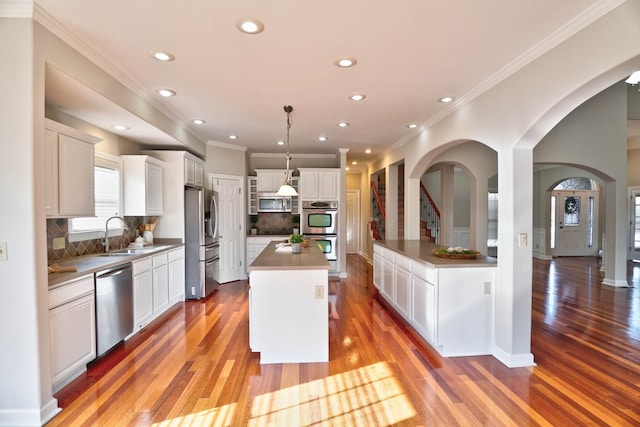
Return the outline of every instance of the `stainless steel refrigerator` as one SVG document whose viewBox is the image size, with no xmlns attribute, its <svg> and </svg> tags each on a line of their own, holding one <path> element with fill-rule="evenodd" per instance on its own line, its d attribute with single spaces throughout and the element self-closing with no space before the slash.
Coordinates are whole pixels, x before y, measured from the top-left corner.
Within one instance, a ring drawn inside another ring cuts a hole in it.
<svg viewBox="0 0 640 427">
<path fill-rule="evenodd" d="M 217 207 L 213 192 L 197 188 L 185 187 L 185 290 L 185 299 L 198 299 L 205 298 L 218 288 L 219 250 L 219 244 L 217 240 Z"/>
</svg>

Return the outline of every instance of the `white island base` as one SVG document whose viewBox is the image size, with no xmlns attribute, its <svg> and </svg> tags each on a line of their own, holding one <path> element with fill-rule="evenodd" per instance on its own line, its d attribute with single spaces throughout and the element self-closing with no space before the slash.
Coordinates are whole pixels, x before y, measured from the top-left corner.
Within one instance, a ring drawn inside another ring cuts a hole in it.
<svg viewBox="0 0 640 427">
<path fill-rule="evenodd" d="M 302 254 L 285 254 L 275 253 L 275 245 L 273 241 L 250 266 L 249 323 L 249 344 L 252 352 L 260 352 L 260 364 L 285 363 L 312 363 L 329 361 L 328 264 L 322 252 L 314 245 L 304 249 Z"/>
<path fill-rule="evenodd" d="M 329 358 L 328 317 L 328 270 L 308 270 L 268 271 L 251 271 L 250 284 L 250 346 L 252 351 L 260 353 L 260 364 L 279 363 L 294 363 L 327 362 Z"/>
</svg>

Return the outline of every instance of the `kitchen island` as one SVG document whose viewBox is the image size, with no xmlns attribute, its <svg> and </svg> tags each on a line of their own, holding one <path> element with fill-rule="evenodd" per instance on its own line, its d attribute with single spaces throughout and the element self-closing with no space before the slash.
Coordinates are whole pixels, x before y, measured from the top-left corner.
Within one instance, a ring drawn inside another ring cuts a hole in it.
<svg viewBox="0 0 640 427">
<path fill-rule="evenodd" d="M 253 352 L 260 352 L 260 364 L 279 363 L 301 363 L 324 362 L 329 361 L 328 316 L 328 273 L 330 266 L 324 255 L 317 245 L 311 244 L 299 254 L 292 254 L 289 246 L 282 246 L 281 242 L 272 241 L 249 266 L 249 344 Z"/>
<path fill-rule="evenodd" d="M 374 242 L 374 284 L 385 301 L 443 356 L 467 356 L 492 354 L 494 330 L 493 317 L 497 259 L 481 255 L 474 259 L 449 259 L 436 256 L 432 251 L 443 248 L 425 240 L 383 240 Z"/>
</svg>

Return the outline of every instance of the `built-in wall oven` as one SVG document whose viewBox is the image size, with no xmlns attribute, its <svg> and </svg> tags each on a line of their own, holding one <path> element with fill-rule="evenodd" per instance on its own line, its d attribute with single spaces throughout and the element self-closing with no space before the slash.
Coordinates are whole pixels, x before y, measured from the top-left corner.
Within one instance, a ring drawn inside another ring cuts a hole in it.
<svg viewBox="0 0 640 427">
<path fill-rule="evenodd" d="M 337 235 L 305 235 L 310 240 L 314 242 L 318 245 L 328 261 L 337 261 Z"/>
<path fill-rule="evenodd" d="M 308 238 L 316 242 L 324 254 L 327 260 L 334 265 L 338 257 L 338 201 L 303 201 L 302 206 L 301 229 L 302 233 Z"/>
<path fill-rule="evenodd" d="M 338 201 L 303 201 L 302 206 L 301 228 L 302 234 L 331 235 L 338 234 Z"/>
</svg>

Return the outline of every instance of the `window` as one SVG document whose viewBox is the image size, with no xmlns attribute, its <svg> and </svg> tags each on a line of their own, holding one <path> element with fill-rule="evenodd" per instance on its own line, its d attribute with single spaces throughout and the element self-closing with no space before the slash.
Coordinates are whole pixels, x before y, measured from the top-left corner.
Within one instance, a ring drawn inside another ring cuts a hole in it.
<svg viewBox="0 0 640 427">
<path fill-rule="evenodd" d="M 116 215 L 121 215 L 122 197 L 121 160 L 116 156 L 112 156 L 105 153 L 96 152 L 94 172 L 95 217 L 72 218 L 69 222 L 69 242 L 94 239 L 104 237 L 104 229 L 106 220 L 110 217 Z M 110 235 L 121 235 L 123 230 L 121 221 L 113 221 L 113 229 L 110 229 Z"/>
</svg>

